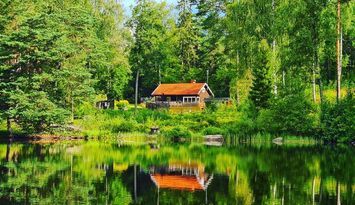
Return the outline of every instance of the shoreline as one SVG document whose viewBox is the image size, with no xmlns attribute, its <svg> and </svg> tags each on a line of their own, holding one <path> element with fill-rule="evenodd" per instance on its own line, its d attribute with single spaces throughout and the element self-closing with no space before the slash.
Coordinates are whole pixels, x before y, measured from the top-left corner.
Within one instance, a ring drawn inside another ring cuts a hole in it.
<svg viewBox="0 0 355 205">
<path fill-rule="evenodd" d="M 204 139 L 204 137 L 193 137 L 188 140 L 184 140 L 180 142 L 170 138 L 159 135 L 152 135 L 141 133 L 122 133 L 117 136 L 93 137 L 74 135 L 48 134 L 39 134 L 25 135 L 21 134 L 15 135 L 10 138 L 0 134 L 0 143 L 11 143 L 15 142 L 26 143 L 38 143 L 42 144 L 53 143 L 67 142 L 94 141 L 116 141 L 116 140 L 120 143 L 126 143 L 143 142 L 148 144 L 153 142 L 157 143 L 158 141 L 165 143 L 170 142 L 175 144 L 184 143 L 204 143 L 209 141 L 208 139 Z M 283 136 L 282 143 L 275 143 L 274 139 L 270 135 L 262 136 L 258 134 L 251 137 L 251 141 L 239 141 L 239 137 L 235 137 L 231 136 L 223 137 L 224 141 L 220 146 L 231 145 L 238 145 L 259 144 L 268 143 L 275 146 L 295 145 L 304 146 L 313 146 L 317 145 L 326 146 L 333 146 L 342 145 L 355 146 L 355 142 L 347 143 L 326 143 L 322 141 L 314 139 L 313 137 L 305 137 L 287 136 Z"/>
</svg>

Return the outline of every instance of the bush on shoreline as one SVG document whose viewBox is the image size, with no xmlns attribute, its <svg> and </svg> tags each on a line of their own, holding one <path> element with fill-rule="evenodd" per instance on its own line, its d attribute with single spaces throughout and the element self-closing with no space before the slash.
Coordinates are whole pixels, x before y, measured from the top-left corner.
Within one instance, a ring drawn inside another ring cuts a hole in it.
<svg viewBox="0 0 355 205">
<path fill-rule="evenodd" d="M 329 143 L 344 142 L 355 142 L 355 100 L 351 92 L 346 98 L 342 100 L 338 103 L 331 103 L 327 102 L 322 105 L 321 119 L 320 132 L 320 136 L 324 141 Z"/>
</svg>

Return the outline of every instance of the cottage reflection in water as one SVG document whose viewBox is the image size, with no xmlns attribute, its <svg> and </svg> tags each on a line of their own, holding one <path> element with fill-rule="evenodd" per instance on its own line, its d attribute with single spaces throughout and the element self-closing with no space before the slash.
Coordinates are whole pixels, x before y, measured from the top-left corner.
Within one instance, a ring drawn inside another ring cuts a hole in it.
<svg viewBox="0 0 355 205">
<path fill-rule="evenodd" d="M 159 203 L 159 193 L 160 189 L 167 189 L 189 191 L 193 192 L 196 191 L 205 191 L 205 203 L 207 203 L 207 190 L 213 178 L 213 174 L 207 174 L 204 169 L 204 165 L 196 163 L 182 163 L 176 162 L 174 163 L 170 163 L 169 166 L 164 167 L 160 167 L 152 166 L 149 171 L 150 177 L 154 183 L 158 190 L 157 203 Z"/>
<path fill-rule="evenodd" d="M 172 189 L 193 191 L 198 190 L 206 190 L 211 182 L 213 178 L 213 174 L 210 175 L 204 172 L 204 166 L 200 164 L 194 163 L 189 164 L 179 163 L 173 163 L 166 167 L 156 167 L 154 166 L 150 168 L 149 173 L 150 171 L 150 176 L 156 187 L 162 189 L 166 188 L 167 189 Z"/>
</svg>

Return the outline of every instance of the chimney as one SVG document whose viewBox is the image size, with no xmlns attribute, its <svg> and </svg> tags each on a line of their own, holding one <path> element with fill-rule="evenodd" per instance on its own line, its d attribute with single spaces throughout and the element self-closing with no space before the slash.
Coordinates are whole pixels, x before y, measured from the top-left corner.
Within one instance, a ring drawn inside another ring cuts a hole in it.
<svg viewBox="0 0 355 205">
<path fill-rule="evenodd" d="M 190 80 L 190 83 L 196 83 L 196 80 L 192 79 L 194 80 Z"/>
</svg>

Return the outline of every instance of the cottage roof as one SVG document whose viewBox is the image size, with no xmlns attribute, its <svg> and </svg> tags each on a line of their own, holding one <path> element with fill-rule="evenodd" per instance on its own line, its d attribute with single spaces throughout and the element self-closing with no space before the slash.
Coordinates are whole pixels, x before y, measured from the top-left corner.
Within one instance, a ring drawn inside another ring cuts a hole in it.
<svg viewBox="0 0 355 205">
<path fill-rule="evenodd" d="M 213 97 L 213 93 L 210 89 L 206 83 L 196 83 L 192 82 L 194 83 L 181 83 L 165 84 L 161 84 L 153 91 L 152 96 L 171 95 L 171 96 L 184 95 L 199 95 L 199 94 L 203 89 L 204 87 Z"/>
</svg>

